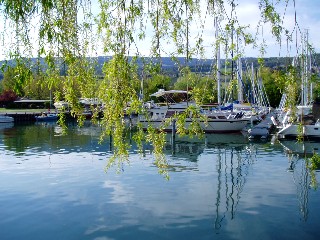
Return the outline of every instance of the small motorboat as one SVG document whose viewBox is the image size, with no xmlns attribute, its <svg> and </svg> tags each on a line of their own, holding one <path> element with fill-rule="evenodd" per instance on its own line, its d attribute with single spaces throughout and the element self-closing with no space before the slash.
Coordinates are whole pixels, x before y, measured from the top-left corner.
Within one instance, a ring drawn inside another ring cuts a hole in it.
<svg viewBox="0 0 320 240">
<path fill-rule="evenodd" d="M 58 115 L 55 113 L 44 113 L 46 112 L 43 113 L 39 116 L 34 117 L 36 118 L 36 121 L 56 121 L 58 119 Z"/>
<path fill-rule="evenodd" d="M 9 116 L 4 115 L 0 115 L 0 123 L 9 123 L 14 122 L 14 118 Z"/>
</svg>

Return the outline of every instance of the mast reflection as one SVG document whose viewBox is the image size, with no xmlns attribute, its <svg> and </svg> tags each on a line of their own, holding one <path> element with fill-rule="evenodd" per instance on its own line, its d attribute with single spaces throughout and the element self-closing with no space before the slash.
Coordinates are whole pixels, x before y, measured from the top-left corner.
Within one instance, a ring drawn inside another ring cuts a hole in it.
<svg viewBox="0 0 320 240">
<path fill-rule="evenodd" d="M 312 186 L 316 186 L 318 184 L 315 176 L 309 166 L 309 160 L 311 156 L 316 153 L 319 154 L 319 143 L 310 141 L 300 142 L 293 140 L 288 140 L 284 141 L 279 142 L 283 147 L 285 155 L 289 158 L 289 164 L 288 171 L 292 172 L 293 182 L 295 183 L 297 191 L 297 195 L 299 203 L 299 209 L 303 221 L 307 221 L 309 212 L 308 201 L 309 203 L 309 192 Z"/>
<path fill-rule="evenodd" d="M 209 154 L 213 156 L 215 163 L 215 174 L 217 177 L 217 183 L 215 193 L 214 229 L 217 231 L 222 227 L 222 223 L 226 218 L 233 220 L 236 216 L 236 212 L 246 181 L 247 176 L 249 173 L 250 165 L 253 164 L 255 157 L 255 145 L 249 143 L 243 135 L 239 134 L 234 135 L 226 134 L 212 134 L 210 135 L 206 135 L 204 139 L 188 139 L 186 138 L 174 141 L 175 142 L 169 140 L 165 150 L 171 153 L 171 156 L 175 158 L 185 158 L 185 160 L 195 163 L 193 167 L 194 169 L 198 168 L 197 163 L 198 159 L 201 154 Z M 182 166 L 171 163 L 170 166 L 170 171 L 182 170 Z M 189 171 L 191 168 L 189 165 Z"/>
</svg>

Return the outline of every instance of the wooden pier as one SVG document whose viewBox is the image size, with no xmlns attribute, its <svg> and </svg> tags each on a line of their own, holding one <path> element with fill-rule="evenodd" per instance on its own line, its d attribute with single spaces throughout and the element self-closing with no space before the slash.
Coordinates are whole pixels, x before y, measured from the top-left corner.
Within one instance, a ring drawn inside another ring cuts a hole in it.
<svg viewBox="0 0 320 240">
<path fill-rule="evenodd" d="M 259 123 L 251 128 L 248 132 L 248 138 L 251 139 L 267 139 L 269 136 L 274 127 L 274 122 L 273 117 L 274 119 L 274 115 L 273 113 L 269 113 L 265 118 L 264 120 L 263 120 Z"/>
<path fill-rule="evenodd" d="M 20 109 L 16 110 L 12 110 L 5 112 L 6 111 L 0 112 L 1 115 L 13 117 L 15 123 L 26 122 L 35 122 L 36 120 L 35 116 L 40 116 L 43 112 L 48 113 L 48 110 L 42 109 L 31 111 L 30 110 L 24 111 Z M 69 113 L 65 113 L 65 116 L 67 120 L 75 120 L 75 117 L 71 116 L 71 114 Z M 88 115 L 88 116 L 86 115 L 87 118 L 92 117 Z M 101 114 L 99 114 L 99 117 L 101 117 Z"/>
<path fill-rule="evenodd" d="M 36 121 L 35 116 L 37 116 L 41 115 L 41 113 L 37 113 L 33 112 L 35 113 L 26 112 L 22 113 L 24 112 L 18 112 L 14 113 L 7 113 L 3 115 L 9 116 L 14 118 L 14 122 L 31 122 Z"/>
</svg>

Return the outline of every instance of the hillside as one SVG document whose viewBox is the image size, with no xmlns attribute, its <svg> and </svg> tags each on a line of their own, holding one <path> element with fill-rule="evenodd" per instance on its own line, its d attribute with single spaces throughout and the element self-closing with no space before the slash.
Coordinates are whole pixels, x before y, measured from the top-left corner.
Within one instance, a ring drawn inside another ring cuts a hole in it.
<svg viewBox="0 0 320 240">
<path fill-rule="evenodd" d="M 178 76 L 179 72 L 179 67 L 186 65 L 185 58 L 180 57 L 175 60 L 169 57 L 162 57 L 161 62 L 163 70 L 173 76 Z M 192 59 L 188 61 L 188 65 L 193 72 L 208 72 L 212 70 L 212 66 L 216 63 L 214 59 Z M 272 68 L 279 67 L 283 67 L 288 65 L 292 62 L 292 58 L 284 57 L 272 57 L 270 58 L 264 58 L 264 63 L 266 67 Z M 95 58 L 90 58 L 90 60 L 96 64 L 96 71 L 97 75 L 102 75 L 102 68 L 103 64 L 112 58 L 109 56 L 100 56 Z M 251 66 L 252 62 L 254 67 L 258 67 L 258 58 L 243 58 L 243 67 L 244 69 Z M 320 62 L 320 54 L 316 54 L 312 64 L 318 66 Z M 13 59 L 8 61 L 0 61 L 0 69 L 5 63 L 13 67 L 14 63 Z M 152 61 L 152 58 L 146 58 L 144 59 L 138 59 L 138 63 L 141 67 L 144 62 Z M 36 71 L 36 67 L 37 59 L 32 57 L 30 64 L 34 66 L 34 71 Z M 65 75 L 66 67 L 63 65 L 61 65 L 60 75 Z M 225 61 L 223 58 L 221 61 L 221 68 L 225 68 Z M 2 80 L 4 72 L 0 71 L 0 80 Z M 45 66 L 44 59 L 40 59 L 40 63 Z M 133 60 L 129 57 L 129 61 Z M 228 66 L 230 67 L 230 62 Z"/>
</svg>

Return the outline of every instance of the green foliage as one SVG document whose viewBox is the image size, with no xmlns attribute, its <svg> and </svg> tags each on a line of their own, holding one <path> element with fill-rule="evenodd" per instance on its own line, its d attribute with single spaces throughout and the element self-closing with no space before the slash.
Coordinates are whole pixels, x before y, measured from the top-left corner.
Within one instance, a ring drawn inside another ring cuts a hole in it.
<svg viewBox="0 0 320 240">
<path fill-rule="evenodd" d="M 119 1 L 99 0 L 99 12 L 96 17 L 91 13 L 91 0 L 0 0 L 0 12 L 14 28 L 14 49 L 10 49 L 8 55 L 16 61 L 14 66 L 6 66 L 3 89 L 11 89 L 20 96 L 31 95 L 39 98 L 45 97 L 49 91 L 53 92 L 55 101 L 65 100 L 71 108 L 71 114 L 78 119 L 80 126 L 83 122 L 83 109 L 78 100 L 80 97 L 101 99 L 104 105 L 102 124 L 104 128 L 103 138 L 112 134 L 114 149 L 114 157 L 110 159 L 108 166 L 113 166 L 118 158 L 118 167 L 128 160 L 130 144 L 125 141 L 126 129 L 125 113 L 142 113 L 143 109 L 138 97 L 141 83 L 145 97 L 161 88 L 168 89 L 170 85 L 170 78 L 161 72 L 161 62 L 145 64 L 140 73 L 136 60 L 128 62 L 128 56 L 140 57 L 141 53 L 137 46 L 137 40 L 151 41 L 150 51 L 152 59 L 160 59 L 162 53 L 174 57 L 184 55 L 187 63 L 195 54 L 204 54 L 203 35 L 191 36 L 189 28 L 192 23 L 204 27 L 202 7 L 202 3 L 209 4 L 204 8 L 211 17 L 218 17 L 221 21 L 226 20 L 225 33 L 217 42 L 224 43 L 226 56 L 237 49 L 238 45 L 233 38 L 235 33 L 247 44 L 254 44 L 254 39 L 245 30 L 249 27 L 240 25 L 235 14 L 237 6 L 234 1 L 152 0 L 123 0 Z M 174 88 L 192 89 L 194 99 L 198 104 L 215 101 L 215 81 L 213 77 L 197 75 L 184 68 Z M 279 40 L 283 31 L 281 19 L 274 5 L 267 0 L 260 0 L 261 22 L 270 22 L 273 35 Z M 156 165 L 163 170 L 165 162 L 161 153 L 164 144 L 163 133 L 155 131 L 152 127 L 144 134 L 138 126 L 137 141 L 148 141 L 153 145 L 156 158 Z M 102 40 L 104 53 L 112 56 L 112 60 L 105 63 L 103 70 L 103 80 L 98 79 L 95 71 L 96 63 L 85 58 L 99 51 L 98 43 Z M 36 75 L 32 75 L 32 66 L 22 56 L 31 56 L 36 49 L 39 58 L 45 58 L 46 72 L 39 70 Z M 297 77 L 294 71 L 285 76 L 290 99 L 297 99 Z M 190 125 L 191 129 L 197 129 L 199 116 L 196 109 L 190 109 L 177 118 L 185 119 L 191 116 L 195 121 Z M 36 47 L 33 43 L 31 33 L 38 37 Z M 167 43 L 172 43 L 175 48 L 171 51 L 167 50 Z M 225 4 L 231 6 L 231 14 L 226 12 Z M 32 19 L 38 19 L 37 27 L 33 28 Z M 233 61 L 241 56 L 240 52 L 232 56 Z M 92 107 L 95 114 L 100 110 Z M 190 129 L 186 132 L 198 134 Z M 264 44 L 260 52 L 264 53 Z M 152 31 L 152 36 L 145 36 Z M 232 79 L 230 87 L 234 87 Z M 63 116 L 60 124 L 64 123 Z"/>
<path fill-rule="evenodd" d="M 153 93 L 157 92 L 160 89 L 169 90 L 171 82 L 171 78 L 168 76 L 162 74 L 156 73 L 155 74 L 151 76 L 144 80 L 143 81 L 143 87 L 144 101 L 148 101 L 150 98 L 149 96 Z"/>
<path fill-rule="evenodd" d="M 103 111 L 103 117 L 101 123 L 104 128 L 104 132 L 102 136 L 102 139 L 107 136 L 112 135 L 115 155 L 111 162 L 114 162 L 117 158 L 120 162 L 127 162 L 129 145 L 123 139 L 126 133 L 126 124 L 124 118 L 124 110 L 126 107 L 128 112 L 139 112 L 140 110 L 137 103 L 139 100 L 131 80 L 137 78 L 136 69 L 135 65 L 129 63 L 124 55 L 119 54 L 119 55 L 114 56 L 112 60 L 105 64 L 104 69 L 105 77 L 100 84 L 97 97 L 105 104 Z M 133 103 L 128 107 L 128 103 Z"/>
<path fill-rule="evenodd" d="M 309 166 L 311 170 L 319 170 L 320 168 L 320 155 L 319 155 L 316 153 L 314 153 L 312 157 L 308 160 L 310 160 L 310 166 Z"/>
<path fill-rule="evenodd" d="M 4 91 L 5 90 L 12 90 L 19 96 L 25 96 L 25 88 L 28 84 L 29 86 L 33 80 L 33 77 L 32 72 L 29 66 L 28 67 L 28 62 L 24 59 L 17 59 L 14 66 L 5 65 L 3 66 L 4 76 L 2 83 Z"/>
<path fill-rule="evenodd" d="M 297 132 L 298 134 L 296 140 L 297 138 L 297 142 L 303 142 L 304 136 L 304 128 L 301 122 L 299 122 L 297 128 Z"/>
<path fill-rule="evenodd" d="M 260 2 L 260 8 L 262 17 L 264 22 L 270 22 L 273 35 L 277 37 L 275 38 L 279 41 L 280 41 L 282 30 L 283 32 L 283 28 L 281 24 L 281 18 L 279 14 L 280 13 L 277 13 L 274 5 L 267 0 L 263 0 L 261 1 Z"/>
<path fill-rule="evenodd" d="M 308 159 L 307 160 L 309 170 L 310 168 L 311 176 L 311 187 L 312 185 L 314 189 L 317 189 L 318 185 L 317 179 L 315 171 L 319 170 L 320 168 L 320 155 L 319 155 L 316 153 L 314 153 L 312 157 Z"/>
<path fill-rule="evenodd" d="M 311 76 L 311 80 L 313 83 L 314 84 L 313 89 L 314 98 L 315 102 L 316 102 L 320 103 L 320 79 L 318 75 L 318 74 L 313 73 Z"/>
<path fill-rule="evenodd" d="M 187 108 L 183 113 L 175 114 L 173 118 L 174 118 L 176 122 L 177 132 L 179 134 L 182 136 L 188 135 L 190 137 L 203 137 L 204 132 L 200 122 L 203 122 L 205 126 L 207 124 L 207 120 L 205 116 L 201 114 L 200 113 L 200 109 L 195 106 L 191 105 L 187 107 Z M 188 125 L 186 125 L 186 121 L 188 118 L 192 122 Z"/>
<path fill-rule="evenodd" d="M 181 70 L 181 74 L 174 85 L 174 89 L 181 90 L 189 90 L 191 94 L 192 92 L 192 97 L 198 105 L 209 103 L 216 101 L 217 99 L 216 81 L 213 77 L 209 75 L 203 76 L 199 73 L 197 73 L 191 72 L 189 68 L 184 68 Z"/>
<path fill-rule="evenodd" d="M 288 72 L 284 75 L 282 75 L 283 78 L 286 85 L 285 91 L 287 95 L 288 100 L 286 104 L 286 106 L 287 108 L 293 110 L 291 111 L 295 111 L 298 97 L 300 84 L 301 82 L 301 78 L 299 77 L 297 68 L 291 66 L 288 68 Z"/>
<path fill-rule="evenodd" d="M 273 70 L 269 68 L 263 67 L 260 70 L 260 75 L 263 81 L 264 86 L 268 97 L 270 102 L 270 105 L 275 108 L 278 107 L 281 99 L 282 93 L 284 92 L 285 86 L 285 77 L 283 73 L 281 71 L 277 70 Z"/>
</svg>

